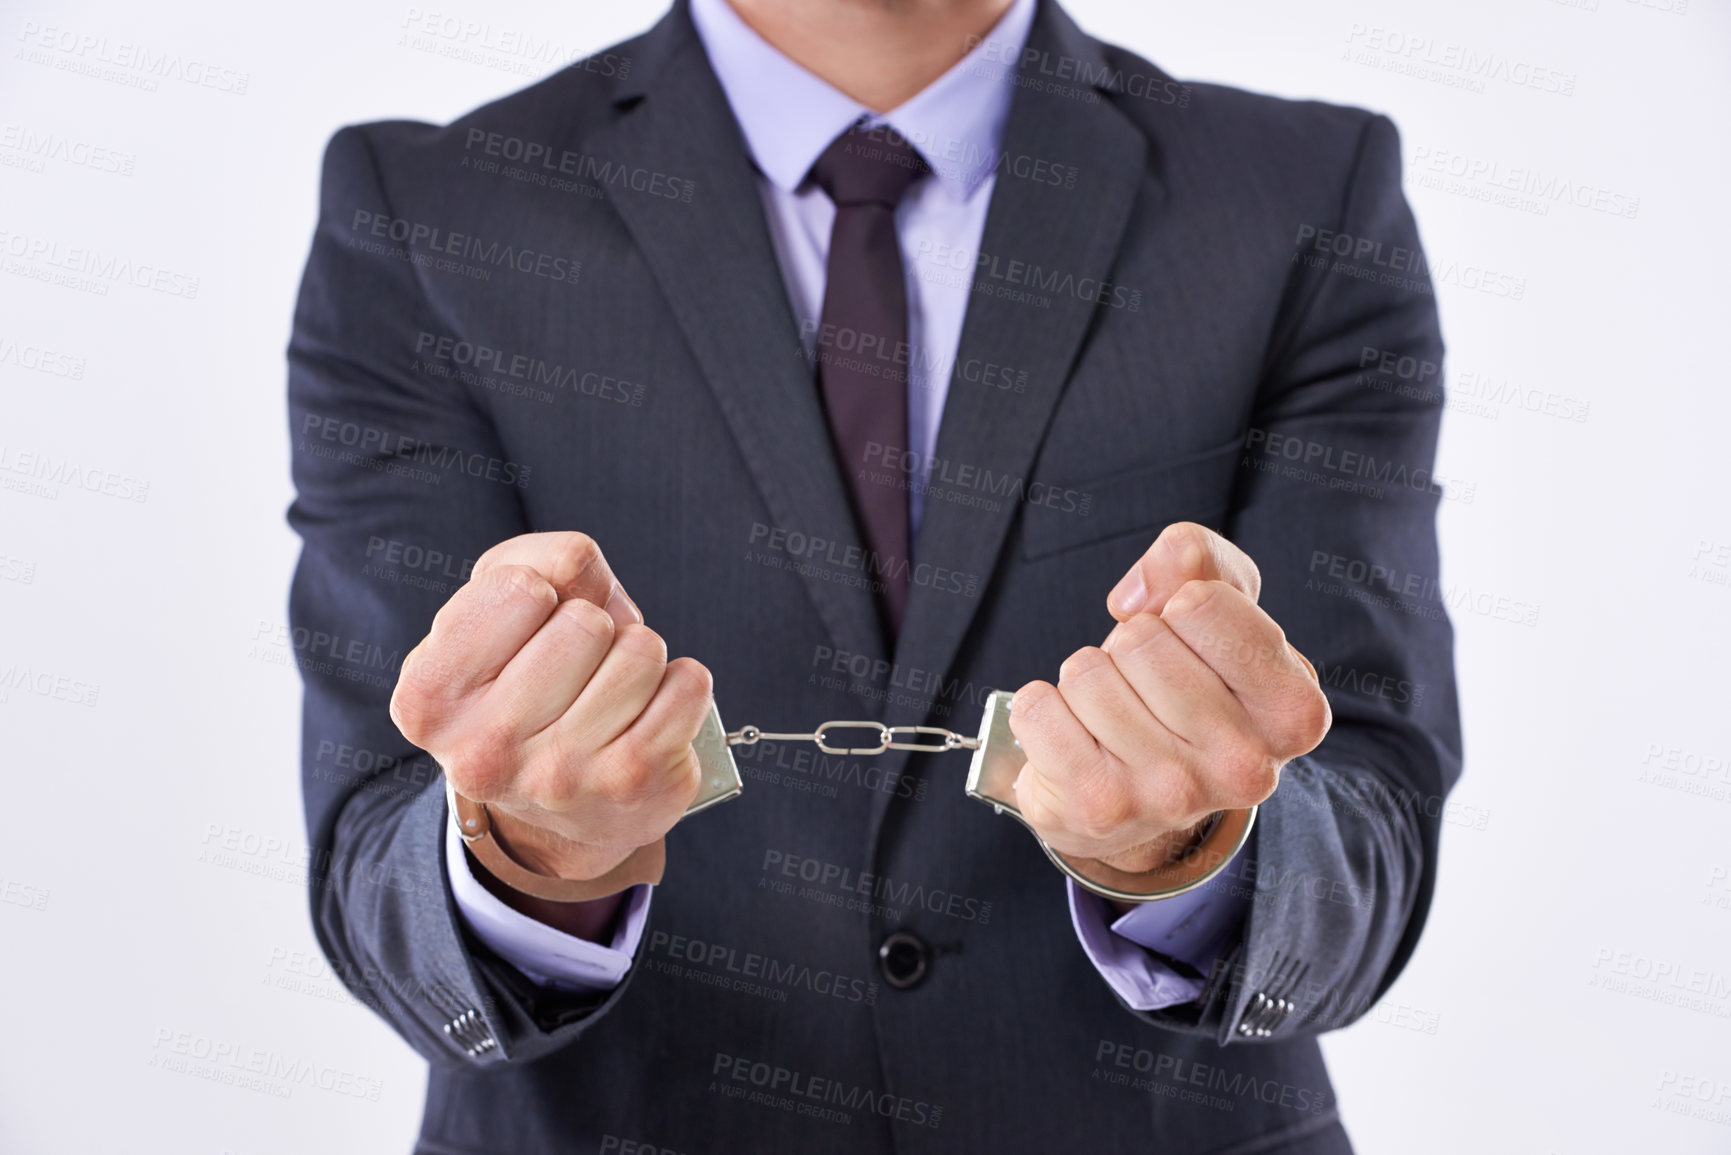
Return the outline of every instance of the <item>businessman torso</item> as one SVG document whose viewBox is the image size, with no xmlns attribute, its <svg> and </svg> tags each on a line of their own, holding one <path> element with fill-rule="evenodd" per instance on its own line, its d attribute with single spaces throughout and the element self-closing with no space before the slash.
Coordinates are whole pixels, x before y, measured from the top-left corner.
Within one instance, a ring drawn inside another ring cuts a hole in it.
<svg viewBox="0 0 1731 1155">
<path fill-rule="evenodd" d="M 1103 595 L 1168 522 L 1194 520 L 1234 536 L 1265 570 L 1264 603 L 1303 651 L 1436 687 L 1426 707 L 1336 694 L 1347 764 L 1375 761 L 1351 726 L 1389 724 L 1447 751 L 1453 727 L 1446 623 L 1307 588 L 1316 557 L 1371 552 L 1384 564 L 1434 575 L 1433 493 L 1412 485 L 1378 497 L 1292 476 L 1267 438 L 1392 451 L 1407 468 L 1429 467 L 1435 406 L 1403 407 L 1362 382 L 1299 401 L 1298 386 L 1358 361 L 1363 345 L 1440 356 L 1428 299 L 1383 309 L 1375 332 L 1352 327 L 1365 276 L 1309 270 L 1293 239 L 1349 222 L 1372 122 L 1364 113 L 1178 84 L 1145 62 L 1088 40 L 1047 3 L 1031 37 L 978 260 L 956 271 L 974 284 L 927 487 L 907 616 L 892 653 L 880 639 L 871 582 L 740 138 L 682 9 L 644 36 L 444 128 L 389 123 L 341 133 L 327 162 L 322 245 L 302 297 L 293 421 L 307 557 L 296 580 L 297 617 L 389 650 L 412 647 L 457 577 L 402 558 L 468 559 L 517 532 L 578 528 L 594 537 L 668 649 L 708 664 L 724 721 L 789 731 L 848 717 L 975 729 L 984 693 L 1043 676 L 1110 628 Z M 1429 882 L 1407 876 L 1403 895 L 1370 894 L 1323 771 L 1296 764 L 1269 807 L 1258 854 L 1289 871 L 1335 862 L 1336 911 L 1314 889 L 1259 896 L 1257 918 L 1272 928 L 1298 903 L 1296 938 L 1246 947 L 1198 1006 L 1140 1015 L 1117 1003 L 1071 933 L 1063 881 L 1022 827 L 963 797 L 961 755 L 824 756 L 808 746 L 766 743 L 740 753 L 745 796 L 676 827 L 639 962 L 619 991 L 583 1001 L 540 993 L 460 933 L 442 891 L 410 900 L 348 883 L 314 897 L 326 949 L 413 981 L 383 995 L 387 1014 L 434 1063 L 421 1145 L 428 1152 L 619 1150 L 629 1140 L 673 1151 L 1346 1150 L 1313 1029 L 1222 1047 L 1279 967 L 1355 975 L 1351 991 L 1312 991 L 1312 1025 L 1353 1017 L 1411 949 Z M 437 872 L 443 807 L 436 784 L 354 793 L 355 778 L 321 771 L 311 749 L 334 731 L 372 749 L 401 752 L 376 688 L 338 672 L 325 684 L 309 673 L 309 828 L 322 847 Z M 494 1046 L 468 1056 L 441 1024 L 474 1006 L 493 1022 Z M 1327 959 L 1329 918 L 1379 943 L 1370 963 Z M 880 945 L 899 931 L 924 973 L 905 989 L 880 964 Z M 1421 753 L 1391 777 L 1444 791 L 1448 760 Z M 1418 823 L 1401 858 L 1434 849 L 1434 824 Z M 1317 861 L 1275 857 L 1305 839 L 1327 845 Z M 1347 338 L 1311 332 L 1322 304 Z M 1411 223 L 1397 214 L 1378 224 L 1391 245 Z"/>
</svg>

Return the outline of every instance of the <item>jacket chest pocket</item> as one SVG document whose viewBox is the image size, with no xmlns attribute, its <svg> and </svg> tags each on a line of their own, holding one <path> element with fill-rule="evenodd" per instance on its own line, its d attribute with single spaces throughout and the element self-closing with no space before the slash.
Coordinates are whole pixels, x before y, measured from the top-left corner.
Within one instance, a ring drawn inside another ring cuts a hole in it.
<svg viewBox="0 0 1731 1155">
<path fill-rule="evenodd" d="M 1022 521 L 1022 556 L 1029 561 L 1140 531 L 1152 542 L 1160 528 L 1177 521 L 1194 521 L 1218 530 L 1229 506 L 1242 445 L 1241 437 L 1198 453 L 1092 479 L 1062 485 L 1037 483 L 1041 488 L 1030 493 Z"/>
</svg>

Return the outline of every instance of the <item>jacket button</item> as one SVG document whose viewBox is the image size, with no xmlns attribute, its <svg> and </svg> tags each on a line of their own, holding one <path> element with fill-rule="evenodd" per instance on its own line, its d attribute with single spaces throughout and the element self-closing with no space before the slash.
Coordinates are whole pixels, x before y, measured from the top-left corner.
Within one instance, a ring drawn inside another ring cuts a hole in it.
<svg viewBox="0 0 1731 1155">
<path fill-rule="evenodd" d="M 908 989 L 920 984 L 928 970 L 930 952 L 926 944 L 914 934 L 904 931 L 898 931 L 887 936 L 880 945 L 878 952 L 880 970 L 889 986 L 899 989 Z"/>
</svg>

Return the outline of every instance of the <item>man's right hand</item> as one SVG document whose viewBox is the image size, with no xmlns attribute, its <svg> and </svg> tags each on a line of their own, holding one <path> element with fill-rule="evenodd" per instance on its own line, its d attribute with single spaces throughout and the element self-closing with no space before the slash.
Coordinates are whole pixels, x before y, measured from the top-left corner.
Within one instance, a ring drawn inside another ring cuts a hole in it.
<svg viewBox="0 0 1731 1155">
<path fill-rule="evenodd" d="M 511 856 L 532 871 L 561 878 L 585 880 L 602 876 L 639 847 L 659 840 L 681 817 L 700 786 L 700 771 L 692 744 L 709 710 L 713 682 L 707 668 L 690 657 L 667 661 L 665 642 L 646 626 L 592 539 L 574 531 L 516 536 L 490 549 L 476 562 L 469 580 L 436 615 L 430 634 L 405 658 L 389 710 L 405 737 L 435 757 L 457 793 L 488 804 L 495 836 Z"/>
</svg>

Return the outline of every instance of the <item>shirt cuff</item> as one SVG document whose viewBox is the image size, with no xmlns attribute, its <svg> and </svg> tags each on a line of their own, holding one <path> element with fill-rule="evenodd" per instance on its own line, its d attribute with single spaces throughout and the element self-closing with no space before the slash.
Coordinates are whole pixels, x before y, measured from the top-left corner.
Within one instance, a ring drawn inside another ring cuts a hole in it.
<svg viewBox="0 0 1731 1155">
<path fill-rule="evenodd" d="M 1201 994 L 1207 979 L 1183 974 L 1151 951 L 1180 962 L 1205 976 L 1219 955 L 1227 952 L 1241 934 L 1254 890 L 1238 884 L 1237 873 L 1228 866 L 1201 887 L 1169 899 L 1140 904 L 1114 921 L 1112 907 L 1071 880 L 1067 881 L 1072 922 L 1083 949 L 1107 983 L 1132 1009 L 1155 1010 L 1191 1001 Z"/>
<path fill-rule="evenodd" d="M 626 893 L 611 944 L 607 946 L 561 932 L 510 908 L 475 879 L 460 836 L 453 823 L 445 823 L 447 871 L 455 903 L 467 927 L 482 943 L 533 981 L 543 986 L 579 991 L 601 991 L 616 987 L 629 969 L 644 931 L 653 887 L 637 884 Z"/>
</svg>

